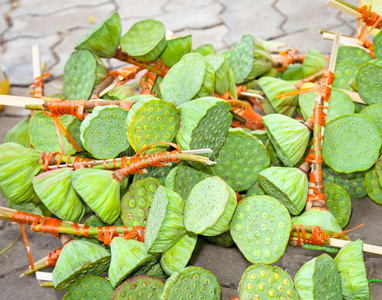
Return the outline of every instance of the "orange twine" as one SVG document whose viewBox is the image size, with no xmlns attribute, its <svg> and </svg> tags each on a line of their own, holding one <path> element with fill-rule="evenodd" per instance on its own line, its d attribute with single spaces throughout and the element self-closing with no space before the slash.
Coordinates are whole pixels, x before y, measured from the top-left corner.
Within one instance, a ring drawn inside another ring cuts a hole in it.
<svg viewBox="0 0 382 300">
<path fill-rule="evenodd" d="M 44 78 L 51 76 L 51 72 L 50 74 L 49 72 L 35 78 L 32 83 L 30 87 L 30 89 L 31 89 L 29 93 L 30 97 L 37 98 L 41 98 L 43 95 L 44 82 L 43 79 Z M 36 88 L 42 88 L 38 90 Z"/>
<path fill-rule="evenodd" d="M 58 258 L 61 253 L 62 249 L 62 247 L 59 248 L 49 253 L 46 263 L 47 266 L 55 266 Z"/>
<path fill-rule="evenodd" d="M 141 77 L 140 81 L 140 85 L 142 89 L 142 90 L 140 93 L 141 95 L 146 94 L 152 94 L 152 89 L 154 84 L 157 77 L 157 76 L 155 73 L 148 71 Z"/>
<path fill-rule="evenodd" d="M 297 60 L 300 62 L 304 61 L 305 55 L 296 55 L 297 50 L 296 49 L 292 49 L 290 50 L 286 50 L 281 52 L 281 53 L 278 55 L 286 57 L 281 67 L 275 69 L 279 72 L 284 72 L 288 65 L 295 63 L 296 59 Z"/>
<path fill-rule="evenodd" d="M 319 226 L 309 226 L 311 230 L 311 236 L 307 241 L 306 236 L 306 229 L 304 225 L 292 225 L 292 228 L 290 237 L 292 237 L 294 229 L 296 231 L 297 235 L 297 241 L 296 245 L 301 246 L 305 244 L 309 244 L 314 245 L 323 246 L 325 242 L 329 239 L 329 234 L 324 233 L 324 230 Z M 300 232 L 301 230 L 301 234 L 300 236 Z"/>
<path fill-rule="evenodd" d="M 112 71 L 110 72 L 104 77 L 113 76 L 117 84 L 117 86 L 122 85 L 131 79 L 134 79 L 137 73 L 143 69 L 142 67 L 138 66 L 128 66 L 121 69 L 122 70 Z M 122 81 L 121 79 L 120 81 L 119 77 L 123 77 Z"/>
<path fill-rule="evenodd" d="M 253 110 L 253 109 L 249 103 L 239 100 L 234 99 L 232 100 L 227 100 L 227 101 L 232 107 L 232 111 L 237 114 L 244 118 L 246 120 L 246 124 L 243 124 L 236 120 L 232 120 L 232 127 L 239 127 L 251 129 L 251 130 L 262 129 L 264 128 L 264 125 L 261 116 Z"/>
</svg>

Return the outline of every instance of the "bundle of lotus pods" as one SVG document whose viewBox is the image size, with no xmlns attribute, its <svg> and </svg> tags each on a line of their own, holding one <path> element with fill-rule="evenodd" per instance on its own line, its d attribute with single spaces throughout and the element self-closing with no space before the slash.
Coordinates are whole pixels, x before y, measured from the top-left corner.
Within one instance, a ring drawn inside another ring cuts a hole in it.
<svg viewBox="0 0 382 300">
<path fill-rule="evenodd" d="M 382 86 L 378 80 L 382 73 L 382 34 L 374 38 L 374 52 L 359 46 L 342 46 L 330 57 L 334 78 L 327 106 L 320 100 L 328 57 L 313 49 L 305 55 L 296 54 L 295 50 L 279 43 L 264 41 L 247 34 L 229 50 L 218 55 L 212 45 L 205 45 L 193 50 L 191 35 L 166 39 L 166 30 L 161 22 L 150 19 L 137 22 L 123 35 L 119 13 L 114 13 L 79 40 L 64 69 L 62 94 L 36 99 L 0 95 L 0 104 L 21 106 L 32 110 L 32 114 L 9 131 L 0 147 L 0 189 L 10 208 L 0 208 L 0 219 L 26 224 L 35 232 L 48 232 L 58 237 L 69 235 L 74 237 L 65 243 L 55 263 L 50 256 L 37 262 L 23 276 L 54 264 L 53 283 L 55 290 L 69 290 L 63 299 L 221 299 L 221 288 L 214 274 L 202 268 L 188 265 L 200 236 L 223 247 L 235 245 L 252 265 L 246 269 L 238 286 L 239 299 L 367 299 L 371 298 L 362 251 L 371 248 L 360 240 L 351 243 L 342 230 L 349 222 L 352 210 L 351 199 L 367 196 L 382 205 L 382 174 L 381 141 Z M 288 244 L 338 253 L 334 260 L 325 253 L 304 264 L 293 281 L 288 273 L 273 264 L 282 257 Z M 326 196 L 326 204 L 306 206 L 310 188 L 308 173 L 312 167 L 314 176 L 321 171 L 324 184 L 314 188 Z M 109 71 L 101 59 L 116 59 L 126 64 L 123 69 Z M 326 124 L 318 122 L 313 113 L 319 110 L 326 115 Z M 323 163 L 309 158 L 322 150 Z M 146 70 L 139 83 L 133 80 Z"/>
</svg>

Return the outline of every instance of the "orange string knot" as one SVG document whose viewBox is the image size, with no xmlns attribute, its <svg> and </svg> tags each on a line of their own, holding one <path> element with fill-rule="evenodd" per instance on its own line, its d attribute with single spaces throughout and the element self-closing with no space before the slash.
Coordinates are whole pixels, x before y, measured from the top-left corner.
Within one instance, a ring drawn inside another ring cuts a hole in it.
<svg viewBox="0 0 382 300">
<path fill-rule="evenodd" d="M 290 237 L 294 236 L 292 235 L 295 230 L 297 234 L 297 239 L 296 246 L 301 246 L 305 244 L 309 244 L 314 245 L 323 246 L 325 243 L 329 238 L 329 234 L 326 234 L 322 228 L 323 227 L 317 226 L 309 226 L 311 233 L 311 237 L 308 239 L 306 239 L 306 229 L 304 225 L 292 225 L 292 229 Z"/>
<path fill-rule="evenodd" d="M 31 91 L 29 93 L 31 97 L 36 98 L 41 98 L 43 95 L 42 90 L 36 90 L 36 88 L 40 88 L 43 89 L 44 85 L 44 78 L 51 76 L 51 72 L 50 74 L 49 72 L 35 78 L 30 86 Z"/>
<path fill-rule="evenodd" d="M 62 247 L 59 248 L 49 253 L 46 263 L 47 266 L 55 266 L 58 258 L 62 250 Z"/>
<path fill-rule="evenodd" d="M 285 70 L 289 64 L 293 64 L 295 61 L 295 55 L 297 51 L 296 49 L 292 49 L 290 50 L 286 50 L 281 52 L 279 55 L 285 57 L 285 59 L 281 67 L 275 69 L 279 72 L 281 72 L 285 71 Z"/>
</svg>

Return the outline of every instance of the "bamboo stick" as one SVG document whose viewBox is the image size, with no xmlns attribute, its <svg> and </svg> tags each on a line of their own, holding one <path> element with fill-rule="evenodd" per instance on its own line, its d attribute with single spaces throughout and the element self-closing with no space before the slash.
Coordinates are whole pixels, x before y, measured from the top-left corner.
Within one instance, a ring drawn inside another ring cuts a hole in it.
<svg viewBox="0 0 382 300">
<path fill-rule="evenodd" d="M 363 251 L 369 253 L 377 254 L 378 255 L 382 255 L 382 247 L 368 244 L 364 244 L 363 247 Z M 341 248 L 346 245 L 352 242 L 350 241 L 349 241 L 333 238 L 329 238 L 329 246 L 337 248 Z"/>
<path fill-rule="evenodd" d="M 357 11 L 358 8 L 356 7 L 341 1 L 335 0 L 328 0 L 327 3 L 329 5 L 337 9 L 338 9 L 346 14 L 347 14 L 357 19 L 362 17 L 362 14 Z"/>
</svg>

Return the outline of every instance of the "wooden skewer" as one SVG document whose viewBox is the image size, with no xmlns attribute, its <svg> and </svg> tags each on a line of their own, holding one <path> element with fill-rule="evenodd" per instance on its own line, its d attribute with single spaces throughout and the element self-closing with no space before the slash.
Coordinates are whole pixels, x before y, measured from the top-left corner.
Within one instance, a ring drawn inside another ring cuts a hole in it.
<svg viewBox="0 0 382 300">
<path fill-rule="evenodd" d="M 346 36 L 341 36 L 340 40 L 340 44 L 341 44 L 345 46 L 352 46 L 362 48 L 364 49 L 362 41 L 358 39 Z M 321 30 L 320 33 L 321 33 L 323 38 L 329 40 L 334 40 L 335 34 L 331 32 Z"/>
<path fill-rule="evenodd" d="M 334 0 L 328 0 L 327 3 L 329 5 L 340 10 L 341 11 L 347 14 L 356 18 L 361 18 L 362 16 L 363 15 L 356 10 L 338 1 Z"/>
<path fill-rule="evenodd" d="M 32 53 L 33 73 L 33 79 L 40 78 L 42 75 L 41 68 L 40 49 L 40 45 L 38 44 L 36 44 L 32 46 Z M 38 86 L 34 87 L 34 94 L 36 98 L 41 98 L 43 95 L 43 90 L 41 86 Z"/>
<path fill-rule="evenodd" d="M 377 254 L 378 255 L 382 255 L 382 247 L 368 244 L 364 244 L 363 247 L 363 251 L 369 253 Z M 333 238 L 329 238 L 330 244 L 329 242 L 329 246 L 337 248 L 341 248 L 347 244 L 352 242 L 350 241 Z"/>
<path fill-rule="evenodd" d="M 348 94 L 353 101 L 353 102 L 357 102 L 358 103 L 367 105 L 368 104 L 364 101 L 362 99 L 357 92 L 350 91 L 341 89 L 340 90 Z"/>
<path fill-rule="evenodd" d="M 240 93 L 244 96 L 256 98 L 262 100 L 265 98 L 261 95 L 253 93 L 247 92 L 242 92 Z"/>
</svg>

